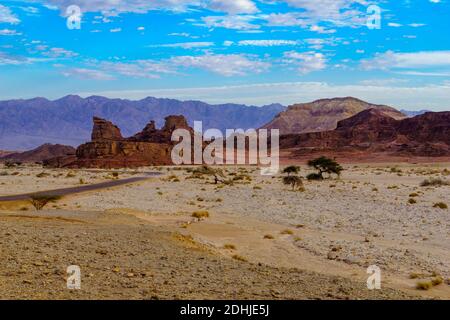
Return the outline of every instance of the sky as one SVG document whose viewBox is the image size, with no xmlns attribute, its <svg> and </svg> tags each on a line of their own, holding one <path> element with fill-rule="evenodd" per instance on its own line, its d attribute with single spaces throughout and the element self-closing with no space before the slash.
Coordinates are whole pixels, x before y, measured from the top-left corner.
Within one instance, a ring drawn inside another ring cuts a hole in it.
<svg viewBox="0 0 450 320">
<path fill-rule="evenodd" d="M 258 105 L 281 103 L 285 105 L 332 97 L 353 96 L 375 103 L 381 103 L 411 110 L 450 110 L 450 0 L 376 0 L 123 0 L 0 0 L 0 100 L 39 97 L 54 99 L 70 94 L 78 94 L 82 96 L 99 95 L 116 98 L 139 99 L 149 96 L 174 98 L 182 100 L 201 100 L 211 103 L 231 102 Z"/>
</svg>

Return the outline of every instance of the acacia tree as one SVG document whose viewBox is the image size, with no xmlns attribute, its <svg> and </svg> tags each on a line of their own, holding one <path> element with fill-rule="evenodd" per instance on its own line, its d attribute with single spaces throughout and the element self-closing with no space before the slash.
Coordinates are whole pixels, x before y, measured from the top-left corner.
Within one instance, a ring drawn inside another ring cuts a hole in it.
<svg viewBox="0 0 450 320">
<path fill-rule="evenodd" d="M 288 174 L 289 177 L 292 174 L 298 174 L 300 171 L 300 167 L 296 166 L 292 165 L 294 166 L 289 166 L 284 169 L 283 172 L 283 173 Z"/>
<path fill-rule="evenodd" d="M 287 185 L 291 185 L 293 191 L 297 189 L 302 189 L 303 187 L 303 183 L 302 179 L 298 176 L 289 175 L 284 177 L 283 178 L 283 184 Z"/>
<path fill-rule="evenodd" d="M 303 189 L 303 183 L 302 179 L 298 174 L 300 171 L 300 167 L 296 166 L 287 166 L 283 171 L 283 173 L 288 175 L 283 177 L 283 184 L 291 186 L 293 191 L 297 189 Z"/>
<path fill-rule="evenodd" d="M 312 167 L 319 172 L 308 175 L 309 180 L 324 180 L 324 174 L 327 173 L 330 178 L 332 174 L 336 174 L 339 177 L 341 173 L 344 169 L 340 164 L 333 159 L 328 158 L 324 156 L 313 160 L 308 161 L 308 166 Z"/>
</svg>

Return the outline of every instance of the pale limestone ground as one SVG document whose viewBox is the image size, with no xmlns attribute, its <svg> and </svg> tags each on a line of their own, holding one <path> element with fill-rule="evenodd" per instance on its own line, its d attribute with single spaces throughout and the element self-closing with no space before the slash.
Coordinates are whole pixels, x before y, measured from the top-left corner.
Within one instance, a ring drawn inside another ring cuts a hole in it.
<svg viewBox="0 0 450 320">
<path fill-rule="evenodd" d="M 256 168 L 227 168 L 228 179 L 240 174 L 250 176 L 251 181 L 239 181 L 233 185 L 218 187 L 209 180 L 186 179 L 192 175 L 185 170 L 150 168 L 141 171 L 160 170 L 164 175 L 144 182 L 62 199 L 57 205 L 69 209 L 88 211 L 108 211 L 129 213 L 156 224 L 174 227 L 217 249 L 219 253 L 229 256 L 236 253 L 253 262 L 262 262 L 272 266 L 295 267 L 307 270 L 316 270 L 326 274 L 339 275 L 364 281 L 366 267 L 375 263 L 381 268 L 389 286 L 418 294 L 414 287 L 418 280 L 409 278 L 411 273 L 421 274 L 419 278 L 428 279 L 432 273 L 440 274 L 446 279 L 450 277 L 450 210 L 432 208 L 435 203 L 444 202 L 450 205 L 449 186 L 435 187 L 419 187 L 424 178 L 435 177 L 447 178 L 446 166 L 359 165 L 347 167 L 340 181 L 305 182 L 306 192 L 294 192 L 281 184 L 280 177 L 262 177 Z M 450 298 L 449 286 L 444 284 L 426 292 L 426 296 Z M 203 222 L 195 223 L 190 216 L 195 210 L 208 210 L 211 217 Z M 232 252 L 220 249 L 226 243 L 234 244 L 238 249 Z M 411 193 L 417 193 L 416 204 L 408 204 Z M 263 235 L 271 234 L 276 239 L 262 241 Z M 310 172 L 302 167 L 302 176 Z M 38 179 L 30 176 L 28 183 Z M 283 233 L 288 228 L 293 234 Z M 56 186 L 50 183 L 52 190 Z"/>
<path fill-rule="evenodd" d="M 29 165 L 12 168 L 7 168 L 0 166 L 0 195 L 11 195 L 32 192 L 42 190 L 65 188 L 76 186 L 83 184 L 91 184 L 104 182 L 112 179 L 111 171 L 103 170 L 76 170 L 54 169 L 47 169 L 37 165 Z M 126 178 L 132 176 L 134 170 L 120 170 L 119 178 Z"/>
</svg>

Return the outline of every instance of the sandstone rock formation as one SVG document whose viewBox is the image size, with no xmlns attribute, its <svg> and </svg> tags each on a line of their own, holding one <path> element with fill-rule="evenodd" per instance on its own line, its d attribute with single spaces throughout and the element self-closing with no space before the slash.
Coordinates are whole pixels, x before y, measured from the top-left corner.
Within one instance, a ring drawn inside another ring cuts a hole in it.
<svg viewBox="0 0 450 320">
<path fill-rule="evenodd" d="M 1 161 L 31 162 L 42 162 L 52 158 L 64 156 L 69 156 L 75 154 L 75 148 L 69 146 L 61 145 L 45 144 L 37 148 L 29 151 L 13 153 L 10 153 L 1 157 L 0 158 Z"/>
<path fill-rule="evenodd" d="M 171 152 L 174 144 L 171 140 L 173 131 L 177 129 L 188 129 L 193 135 L 193 129 L 188 126 L 186 119 L 182 116 L 168 116 L 163 128 L 159 130 L 157 129 L 154 121 L 152 121 L 140 132 L 133 136 L 128 138 L 124 138 L 121 133 L 119 128 L 109 121 L 94 116 L 94 124 L 92 134 L 92 141 L 82 145 L 77 148 L 75 157 L 60 157 L 52 159 L 46 162 L 47 166 L 59 167 L 109 168 L 138 167 L 156 165 L 172 165 Z"/>
<path fill-rule="evenodd" d="M 279 129 L 281 134 L 295 134 L 311 132 L 319 132 L 332 130 L 336 129 L 338 122 L 355 115 L 364 110 L 372 109 L 376 109 L 381 111 L 385 114 L 395 119 L 403 119 L 407 117 L 395 109 L 387 106 L 370 104 L 355 98 L 348 97 L 344 98 L 324 99 L 315 101 L 311 103 L 299 104 L 291 106 L 285 111 L 278 114 L 274 120 L 264 126 L 265 129 Z"/>
<path fill-rule="evenodd" d="M 352 156 L 352 154 L 360 153 L 370 156 L 381 154 L 388 156 L 419 157 L 450 157 L 450 112 L 428 113 L 411 118 L 400 120 L 395 119 L 379 109 L 369 109 L 361 112 L 354 116 L 339 122 L 336 129 L 332 131 L 285 135 L 281 137 L 280 145 L 281 149 L 290 151 L 290 156 L 294 158 L 314 154 L 338 154 Z"/>
</svg>

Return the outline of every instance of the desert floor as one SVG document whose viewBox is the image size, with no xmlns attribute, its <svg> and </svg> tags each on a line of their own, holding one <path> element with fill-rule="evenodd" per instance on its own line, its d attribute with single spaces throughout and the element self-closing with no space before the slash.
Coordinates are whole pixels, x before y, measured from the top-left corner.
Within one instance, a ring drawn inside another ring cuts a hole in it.
<svg viewBox="0 0 450 320">
<path fill-rule="evenodd" d="M 206 175 L 194 176 L 189 168 L 148 168 L 120 171 L 117 178 L 112 172 L 97 170 L 49 170 L 34 166 L 0 169 L 0 196 L 55 189 L 138 176 L 145 172 L 161 172 L 160 176 L 132 184 L 65 197 L 37 212 L 28 202 L 0 203 L 0 298 L 64 299 L 68 298 L 171 299 L 383 299 L 434 298 L 450 299 L 450 210 L 434 207 L 436 203 L 450 203 L 449 186 L 421 187 L 421 181 L 431 177 L 450 180 L 450 165 L 359 164 L 346 166 L 341 179 L 305 183 L 305 191 L 293 191 L 281 183 L 281 176 L 262 176 L 256 167 L 225 167 L 226 180 L 234 182 L 215 185 L 212 178 Z M 70 265 L 80 265 L 82 276 L 82 290 L 67 290 L 66 285 L 66 268 Z M 382 290 L 367 290 L 367 268 L 375 264 L 382 270 Z M 429 290 L 416 290 L 417 283 L 428 284 L 436 282 Z M 196 212 L 208 213 L 209 217 L 198 219 L 191 216 Z M 302 166 L 301 176 L 311 172 Z"/>
</svg>

